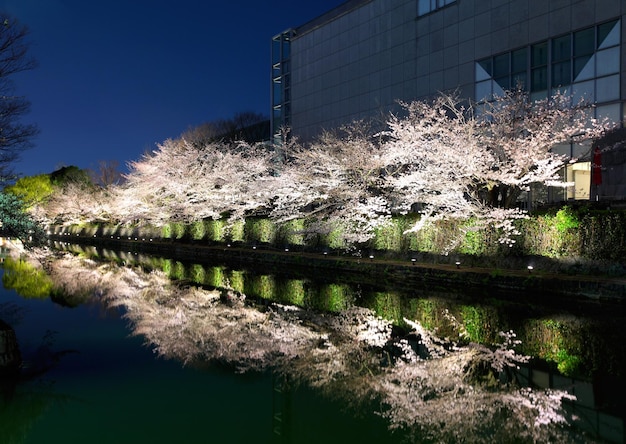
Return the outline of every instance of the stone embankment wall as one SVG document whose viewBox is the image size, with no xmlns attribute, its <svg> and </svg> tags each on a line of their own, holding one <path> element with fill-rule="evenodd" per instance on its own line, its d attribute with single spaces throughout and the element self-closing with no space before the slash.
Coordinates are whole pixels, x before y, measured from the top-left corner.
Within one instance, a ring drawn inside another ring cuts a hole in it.
<svg viewBox="0 0 626 444">
<path fill-rule="evenodd" d="M 322 273 L 353 273 L 359 281 L 393 285 L 408 288 L 444 288 L 453 286 L 491 291 L 505 291 L 530 293 L 534 296 L 545 295 L 563 295 L 603 300 L 621 301 L 626 299 L 626 280 L 618 277 L 555 273 L 536 265 L 523 267 L 520 259 L 517 268 L 503 268 L 488 264 L 475 264 L 470 261 L 464 262 L 458 259 L 451 261 L 448 255 L 434 258 L 425 256 L 409 257 L 365 255 L 357 255 L 340 251 L 308 251 L 303 248 L 275 248 L 269 245 L 235 243 L 217 244 L 136 236 L 117 236 L 82 233 L 57 232 L 50 234 L 51 241 L 87 244 L 106 248 L 140 252 L 186 261 L 222 260 L 228 263 L 245 265 L 260 264 L 272 264 L 277 267 L 304 267 L 318 270 Z"/>
</svg>

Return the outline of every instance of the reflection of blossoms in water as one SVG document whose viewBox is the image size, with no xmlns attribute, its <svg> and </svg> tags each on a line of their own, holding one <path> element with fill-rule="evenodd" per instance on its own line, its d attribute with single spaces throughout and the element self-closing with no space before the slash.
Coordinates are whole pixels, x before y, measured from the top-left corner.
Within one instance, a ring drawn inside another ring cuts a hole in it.
<svg viewBox="0 0 626 444">
<path fill-rule="evenodd" d="M 415 322 L 404 320 L 413 331 L 404 338 L 393 337 L 391 323 L 378 317 L 369 309 L 353 307 L 338 314 L 321 313 L 281 304 L 257 303 L 230 289 L 208 291 L 197 287 L 176 285 L 159 272 L 146 273 L 138 269 L 122 268 L 66 257 L 50 266 L 54 277 L 64 289 L 85 292 L 85 288 L 73 288 L 80 280 L 112 306 L 123 306 L 136 334 L 143 335 L 149 345 L 161 356 L 191 364 L 222 363 L 241 371 L 271 370 L 285 376 L 292 383 L 303 383 L 317 388 L 322 392 L 355 404 L 377 402 L 381 406 L 379 413 L 389 421 L 390 427 L 407 430 L 417 439 L 435 442 L 576 442 L 578 436 L 569 429 L 560 401 L 571 397 L 563 392 L 520 388 L 514 381 L 500 382 L 501 374 L 524 359 L 511 349 L 517 343 L 512 332 L 504 334 L 502 345 L 493 349 L 474 344 L 464 346 L 450 340 L 439 338 Z"/>
</svg>

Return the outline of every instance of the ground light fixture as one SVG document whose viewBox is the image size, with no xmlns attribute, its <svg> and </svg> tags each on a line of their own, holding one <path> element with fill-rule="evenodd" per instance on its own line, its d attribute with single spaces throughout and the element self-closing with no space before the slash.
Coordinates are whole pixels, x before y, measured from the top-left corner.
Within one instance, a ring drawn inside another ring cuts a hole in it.
<svg viewBox="0 0 626 444">
<path fill-rule="evenodd" d="M 527 268 L 529 274 L 531 274 L 534 268 L 532 265 L 528 265 Z"/>
<path fill-rule="evenodd" d="M 461 262 L 460 261 L 456 261 L 455 264 L 457 269 L 460 269 Z"/>
</svg>

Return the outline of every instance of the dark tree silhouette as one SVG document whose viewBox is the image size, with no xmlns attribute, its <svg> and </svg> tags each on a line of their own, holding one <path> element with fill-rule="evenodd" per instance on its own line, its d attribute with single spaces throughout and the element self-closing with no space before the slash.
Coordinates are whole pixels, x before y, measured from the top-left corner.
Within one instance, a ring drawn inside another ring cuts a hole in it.
<svg viewBox="0 0 626 444">
<path fill-rule="evenodd" d="M 190 128 L 181 134 L 180 138 L 185 140 L 194 146 L 200 148 L 208 143 L 215 142 L 224 142 L 228 143 L 238 141 L 243 141 L 249 143 L 261 142 L 269 139 L 269 120 L 265 115 L 249 111 L 236 113 L 232 118 L 206 122 L 195 127 Z"/>
<path fill-rule="evenodd" d="M 0 11 L 0 181 L 7 181 L 12 173 L 11 164 L 18 159 L 22 151 L 32 146 L 32 138 L 39 132 L 35 124 L 25 124 L 21 122 L 21 117 L 29 111 L 30 103 L 22 96 L 16 95 L 12 77 L 17 73 L 32 69 L 36 66 L 35 60 L 28 55 L 29 44 L 27 40 L 28 29 L 16 20 Z"/>
</svg>

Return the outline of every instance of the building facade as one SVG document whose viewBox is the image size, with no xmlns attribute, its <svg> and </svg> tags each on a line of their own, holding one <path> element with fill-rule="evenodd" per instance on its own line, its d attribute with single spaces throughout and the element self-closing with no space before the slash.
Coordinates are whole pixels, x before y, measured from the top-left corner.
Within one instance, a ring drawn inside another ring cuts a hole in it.
<svg viewBox="0 0 626 444">
<path fill-rule="evenodd" d="M 623 124 L 626 93 L 625 15 L 626 0 L 351 0 L 301 26 L 290 29 L 274 37 L 272 56 L 272 132 L 276 133 L 281 126 L 289 126 L 294 135 L 305 141 L 311 140 L 323 130 L 361 119 L 385 121 L 389 112 L 399 109 L 398 102 L 428 98 L 442 91 L 457 91 L 463 97 L 479 103 L 493 95 L 520 84 L 535 98 L 547 97 L 557 90 L 568 91 L 575 101 L 583 98 L 595 104 L 594 114 Z M 589 198 L 590 162 L 569 166 L 567 180 L 577 183 L 563 198 Z M 589 153 L 573 144 L 554 148 L 572 156 L 589 161 Z"/>
</svg>

